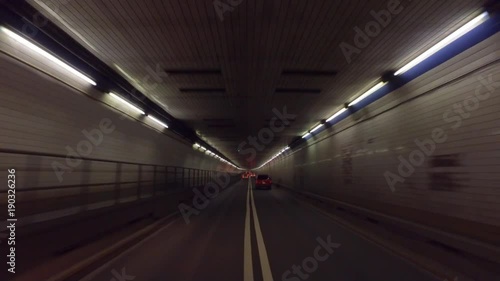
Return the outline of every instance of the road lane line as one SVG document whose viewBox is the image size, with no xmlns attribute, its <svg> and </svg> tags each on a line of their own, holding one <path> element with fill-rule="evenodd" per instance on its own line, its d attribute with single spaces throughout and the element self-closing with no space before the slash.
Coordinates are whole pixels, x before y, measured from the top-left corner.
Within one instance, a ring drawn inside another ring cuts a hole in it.
<svg viewBox="0 0 500 281">
<path fill-rule="evenodd" d="M 249 181 L 247 185 L 246 208 L 245 226 L 244 243 L 244 281 L 254 281 L 253 270 L 252 256 L 251 239 L 251 231 L 250 218 L 251 214 L 250 209 L 250 192 L 251 186 Z"/>
<path fill-rule="evenodd" d="M 254 221 L 255 230 L 258 249 L 261 268 L 263 277 L 263 281 L 273 281 L 273 279 L 266 248 L 261 230 L 256 208 L 250 181 L 249 179 L 249 183 L 250 197 L 252 206 L 252 210 Z"/>
</svg>

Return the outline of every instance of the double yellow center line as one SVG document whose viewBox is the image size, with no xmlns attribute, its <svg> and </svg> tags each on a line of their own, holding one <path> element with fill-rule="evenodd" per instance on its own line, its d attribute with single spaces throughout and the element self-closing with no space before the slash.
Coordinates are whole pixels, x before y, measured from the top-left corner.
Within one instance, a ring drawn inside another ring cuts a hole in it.
<svg viewBox="0 0 500 281">
<path fill-rule="evenodd" d="M 251 216 L 253 215 L 254 226 L 256 235 L 257 245 L 262 273 L 263 279 L 265 281 L 273 281 L 273 279 L 266 248 L 261 230 L 254 199 L 251 180 L 249 178 L 248 183 L 247 197 L 246 204 L 245 231 L 244 238 L 244 281 L 254 281 L 253 270 L 252 254 L 251 231 Z M 249 212 L 251 208 L 252 212 Z"/>
</svg>

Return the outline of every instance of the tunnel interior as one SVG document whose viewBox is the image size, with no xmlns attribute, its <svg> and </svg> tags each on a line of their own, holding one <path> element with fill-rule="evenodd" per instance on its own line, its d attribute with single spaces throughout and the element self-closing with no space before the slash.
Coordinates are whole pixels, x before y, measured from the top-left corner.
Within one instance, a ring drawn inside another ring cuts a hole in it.
<svg viewBox="0 0 500 281">
<path fill-rule="evenodd" d="M 0 7 L 0 255 L 4 265 L 0 272 L 1 280 L 30 281 L 95 280 L 264 281 L 337 280 L 500 281 L 500 69 L 499 0 L 376 0 L 372 1 L 196 0 L 23 0 L 15 1 L 1 0 Z"/>
</svg>

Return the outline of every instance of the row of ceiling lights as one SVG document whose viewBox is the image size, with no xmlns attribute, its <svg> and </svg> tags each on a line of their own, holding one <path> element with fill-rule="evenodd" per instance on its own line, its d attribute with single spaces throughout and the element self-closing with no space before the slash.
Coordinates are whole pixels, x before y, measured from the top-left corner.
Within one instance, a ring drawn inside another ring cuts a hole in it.
<svg viewBox="0 0 500 281">
<path fill-rule="evenodd" d="M 96 86 L 97 84 L 94 80 L 76 69 L 35 44 L 29 40 L 25 39 L 24 37 L 9 29 L 0 25 L 0 29 L 10 37 L 27 47 L 36 53 L 44 57 L 55 64 L 84 81 L 92 85 L 92 86 Z M 110 91 L 109 95 L 122 104 L 132 110 L 142 115 L 146 115 L 147 118 L 166 129 L 170 127 L 166 123 L 155 117 L 149 114 L 146 114 L 146 112 L 132 103 L 120 96 Z M 205 150 L 206 150 L 208 155 L 213 156 L 218 159 L 227 164 L 239 169 L 237 166 L 203 147 L 198 144 L 194 145 Z"/>
<path fill-rule="evenodd" d="M 196 149 L 207 154 L 208 155 L 213 157 L 233 167 L 237 169 L 242 170 L 242 169 L 230 162 L 226 160 L 225 159 L 202 146 L 197 143 L 194 144 L 195 149 Z"/>
<path fill-rule="evenodd" d="M 278 157 L 283 154 L 289 150 L 290 150 L 290 147 L 289 146 L 285 147 L 285 148 L 281 150 L 270 159 L 264 163 L 259 167 L 256 169 L 260 169 L 261 168 Z"/>
<path fill-rule="evenodd" d="M 114 98 L 119 101 L 123 104 L 127 106 L 129 108 L 135 111 L 140 114 L 145 115 L 151 120 L 161 126 L 165 128 L 169 128 L 167 124 L 161 121 L 153 116 L 150 115 L 145 113 L 143 110 L 114 93 L 110 92 L 109 94 Z"/>
<path fill-rule="evenodd" d="M 487 20 L 489 16 L 489 12 L 484 12 L 470 21 L 454 32 L 429 49 L 402 67 L 394 73 L 394 76 L 399 76 L 403 74 L 427 59 L 459 38 L 471 31 L 482 23 Z M 331 122 L 348 110 L 348 108 L 360 102 L 380 89 L 389 82 L 383 81 L 378 83 L 353 101 L 348 103 L 325 121 L 305 133 L 302 138 L 306 140 L 315 133 L 324 128 L 325 124 Z M 281 152 L 274 156 L 256 169 L 260 169 L 272 161 L 286 150 L 282 150 Z"/>
</svg>

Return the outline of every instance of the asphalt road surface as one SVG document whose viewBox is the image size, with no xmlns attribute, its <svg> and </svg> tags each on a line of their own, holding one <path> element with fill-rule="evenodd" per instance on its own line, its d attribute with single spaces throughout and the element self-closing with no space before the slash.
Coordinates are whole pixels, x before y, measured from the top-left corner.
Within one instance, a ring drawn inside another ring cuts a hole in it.
<svg viewBox="0 0 500 281">
<path fill-rule="evenodd" d="M 81 280 L 102 281 L 123 281 L 127 280 L 146 281 L 262 281 L 279 280 L 298 281 L 302 280 L 329 281 L 434 281 L 438 280 L 398 257 L 336 224 L 329 218 L 292 199 L 291 195 L 282 189 L 262 190 L 255 190 L 251 181 L 242 180 L 210 200 L 208 207 L 199 211 L 199 215 L 191 215 L 189 225 L 181 218 L 177 219 L 114 259 L 101 266 Z"/>
</svg>

